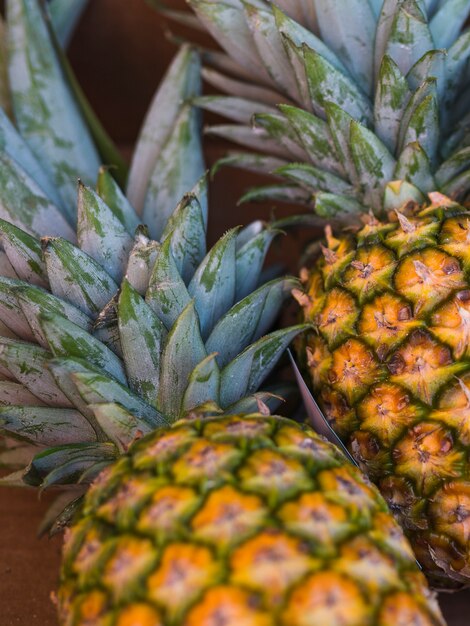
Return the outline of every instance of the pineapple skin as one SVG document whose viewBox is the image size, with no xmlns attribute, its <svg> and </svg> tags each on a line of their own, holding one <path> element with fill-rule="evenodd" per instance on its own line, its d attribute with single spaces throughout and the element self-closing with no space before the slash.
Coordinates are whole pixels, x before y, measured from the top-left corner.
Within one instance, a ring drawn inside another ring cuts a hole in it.
<svg viewBox="0 0 470 626">
<path fill-rule="evenodd" d="M 467 210 L 439 194 L 430 194 L 432 204 L 424 208 L 411 202 L 395 215 L 395 221 L 383 224 L 371 217 L 359 232 L 334 237 L 328 228 L 326 245 L 311 268 L 302 270 L 306 293 L 295 293 L 302 306 L 303 318 L 313 324 L 313 330 L 297 342 L 297 351 L 313 390 L 332 426 L 347 445 L 361 467 L 378 486 L 395 516 L 405 531 L 418 559 L 432 584 L 438 588 L 456 588 L 470 584 L 470 215 Z"/>
<path fill-rule="evenodd" d="M 102 472 L 88 492 L 80 516 L 66 533 L 61 584 L 58 596 L 60 625 L 65 626 L 245 626 L 373 626 L 443 625 L 441 614 L 398 524 L 393 519 L 377 490 L 330 444 L 319 438 L 310 428 L 280 417 L 238 416 L 182 420 L 170 429 L 160 429 L 134 444 L 128 454 Z"/>
</svg>

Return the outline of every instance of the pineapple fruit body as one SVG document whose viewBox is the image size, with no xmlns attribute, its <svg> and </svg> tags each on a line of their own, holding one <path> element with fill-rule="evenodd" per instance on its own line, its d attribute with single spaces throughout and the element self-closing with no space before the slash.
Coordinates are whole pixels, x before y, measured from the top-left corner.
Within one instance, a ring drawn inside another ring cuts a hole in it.
<svg viewBox="0 0 470 626">
<path fill-rule="evenodd" d="M 255 414 L 178 421 L 171 429 L 159 429 L 134 444 L 129 453 L 104 471 L 90 488 L 78 521 L 67 531 L 59 601 L 61 623 L 65 626 L 153 626 L 162 625 L 213 626 L 259 626 L 282 625 L 297 626 L 442 625 L 441 617 L 406 540 L 376 489 L 330 444 L 320 439 L 312 430 L 286 419 Z"/>
<path fill-rule="evenodd" d="M 335 431 L 342 437 L 361 466 L 379 486 L 390 507 L 410 538 L 418 558 L 435 585 L 469 584 L 470 576 L 470 309 L 469 254 L 470 226 L 468 210 L 434 193 L 431 205 L 424 208 L 412 203 L 399 212 L 394 222 L 381 223 L 371 217 L 360 231 L 336 238 L 328 231 L 327 244 L 314 266 L 305 273 L 306 293 L 299 296 L 305 318 L 313 323 L 314 330 L 299 343 L 299 354 L 309 373 L 312 387 Z"/>
</svg>

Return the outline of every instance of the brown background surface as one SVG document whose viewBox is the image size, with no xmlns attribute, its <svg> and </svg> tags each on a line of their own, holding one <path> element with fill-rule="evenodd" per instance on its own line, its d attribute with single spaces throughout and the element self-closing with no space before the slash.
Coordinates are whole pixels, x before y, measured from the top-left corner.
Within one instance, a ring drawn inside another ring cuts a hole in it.
<svg viewBox="0 0 470 626">
<path fill-rule="evenodd" d="M 79 78 L 92 104 L 109 132 L 125 153 L 129 154 L 149 102 L 174 51 L 174 47 L 166 40 L 162 29 L 163 21 L 140 0 L 92 0 L 70 46 L 70 56 Z M 57 626 L 54 610 L 49 597 L 56 584 L 60 555 L 61 538 L 37 540 L 36 530 L 50 500 L 46 494 L 40 501 L 33 491 L 19 489 L 0 489 L 0 626 Z M 269 218 L 273 206 L 247 205 L 235 211 L 235 203 L 241 189 L 260 181 L 251 176 L 223 172 L 217 176 L 212 189 L 210 231 L 212 240 L 229 227 L 246 222 L 255 217 Z M 441 596 L 441 602 L 450 626 L 468 626 L 470 622 L 470 591 L 457 594 Z M 311 233 L 305 233 L 302 238 L 291 239 L 275 250 L 274 255 L 283 258 L 294 270 L 296 253 Z M 208 157 L 211 162 L 223 152 L 224 146 L 212 142 L 208 148 Z M 184 0 L 169 0 L 172 6 L 184 6 Z M 279 216 L 288 212 L 287 208 L 275 209 Z"/>
</svg>

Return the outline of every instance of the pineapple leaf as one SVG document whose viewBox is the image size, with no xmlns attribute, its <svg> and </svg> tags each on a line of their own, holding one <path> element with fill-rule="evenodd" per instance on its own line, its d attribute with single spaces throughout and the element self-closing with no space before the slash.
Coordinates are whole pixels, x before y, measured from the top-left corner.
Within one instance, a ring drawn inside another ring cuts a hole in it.
<svg viewBox="0 0 470 626">
<path fill-rule="evenodd" d="M 386 147 L 374 133 L 353 120 L 350 127 L 350 148 L 360 185 L 365 204 L 375 209 L 381 209 L 383 200 L 383 190 L 385 186 L 392 178 L 396 164 L 395 160 Z"/>
<path fill-rule="evenodd" d="M 444 185 L 467 169 L 470 169 L 470 147 L 467 147 L 460 150 L 453 155 L 441 165 L 436 174 L 436 179 L 440 187 Z"/>
<path fill-rule="evenodd" d="M 9 42 L 9 61 L 10 79 L 15 117 L 20 131 L 58 189 L 70 219 L 74 220 L 73 210 L 76 194 L 76 178 L 81 177 L 90 184 L 99 166 L 99 158 L 91 136 L 64 75 L 39 4 L 34 0 L 7 0 L 7 11 Z"/>
<path fill-rule="evenodd" d="M 0 144 L 1 150 L 11 157 L 29 177 L 34 180 L 55 206 L 57 206 L 63 213 L 63 202 L 57 191 L 56 187 L 45 172 L 37 159 L 26 142 L 8 118 L 4 111 L 0 109 Z"/>
<path fill-rule="evenodd" d="M 76 386 L 83 399 L 88 405 L 92 405 L 106 403 L 115 403 L 120 405 L 126 410 L 145 421 L 152 429 L 168 424 L 167 420 L 153 407 L 144 402 L 140 397 L 132 393 L 129 389 L 113 379 L 109 378 L 103 374 L 92 372 L 78 371 L 70 374 L 71 380 Z"/>
<path fill-rule="evenodd" d="M 189 283 L 206 253 L 206 236 L 203 215 L 198 199 L 192 195 L 187 195 L 182 200 L 170 218 L 162 235 L 162 243 L 168 237 L 171 242 L 171 253 L 181 276 L 185 284 Z"/>
<path fill-rule="evenodd" d="M 162 347 L 166 338 L 167 332 L 163 324 L 152 310 L 125 279 L 121 288 L 118 309 L 119 330 L 125 365 L 131 389 L 151 405 L 156 405 L 158 390 Z"/>
<path fill-rule="evenodd" d="M 100 197 L 118 219 L 130 235 L 133 235 L 140 224 L 140 220 L 134 209 L 131 205 L 110 173 L 110 167 L 101 167 L 99 171 L 97 182 L 97 192 Z"/>
<path fill-rule="evenodd" d="M 305 151 L 296 131 L 290 125 L 286 125 L 286 121 L 283 115 L 278 113 L 270 114 L 257 113 L 253 119 L 253 125 L 257 128 L 263 128 L 274 141 L 285 148 L 286 154 L 290 154 L 293 159 L 300 160 L 307 160 L 308 156 Z"/>
<path fill-rule="evenodd" d="M 231 121 L 240 123 L 245 125 L 249 125 L 255 113 L 276 114 L 276 109 L 269 105 L 239 97 L 212 95 L 208 95 L 193 99 L 192 104 L 210 112 L 223 116 Z"/>
<path fill-rule="evenodd" d="M 23 477 L 24 482 L 28 485 L 45 487 L 55 484 L 73 484 L 77 482 L 84 471 L 97 462 L 105 460 L 111 463 L 117 458 L 117 451 L 114 445 L 110 443 L 82 443 L 80 444 L 70 444 L 46 449 L 35 456 Z"/>
<path fill-rule="evenodd" d="M 182 399 L 189 383 L 191 374 L 194 369 L 207 355 L 199 328 L 199 323 L 194 304 L 191 300 L 174 324 L 166 340 L 161 361 L 160 387 L 158 397 L 158 406 L 172 422 L 180 416 L 182 408 Z"/>
<path fill-rule="evenodd" d="M 31 443 L 42 446 L 96 441 L 96 435 L 91 425 L 81 413 L 73 409 L 56 408 L 40 406 L 11 406 L 0 407 L 0 430 Z"/>
<path fill-rule="evenodd" d="M 275 200 L 288 203 L 296 203 L 304 205 L 310 205 L 312 198 L 312 194 L 296 185 L 282 184 L 276 185 L 267 185 L 250 189 L 239 199 L 239 204 L 250 202 L 264 202 L 268 200 Z"/>
<path fill-rule="evenodd" d="M 172 327 L 178 317 L 191 300 L 189 293 L 179 273 L 171 251 L 171 239 L 168 237 L 161 247 L 153 270 L 151 275 L 148 289 L 146 293 L 145 299 L 147 303 L 163 323 L 168 330 Z"/>
<path fill-rule="evenodd" d="M 376 92 L 374 108 L 374 129 L 377 135 L 389 149 L 392 154 L 396 153 L 398 142 L 400 123 L 407 105 L 411 96 L 410 88 L 406 79 L 390 56 L 386 55 L 383 58 L 380 70 Z"/>
<path fill-rule="evenodd" d="M 195 366 L 189 377 L 189 381 L 184 394 L 181 412 L 182 416 L 206 403 L 212 402 L 218 405 L 220 389 L 220 371 L 214 354 L 210 354 Z"/>
<path fill-rule="evenodd" d="M 418 188 L 424 193 L 430 193 L 436 189 L 436 184 L 432 174 L 430 162 L 425 152 L 419 143 L 416 142 L 408 144 L 402 152 L 398 160 L 394 174 L 394 178 L 398 180 L 406 180 Z"/>
<path fill-rule="evenodd" d="M 319 27 L 322 38 L 329 48 L 335 52 L 365 94 L 371 95 L 372 90 L 373 66 L 373 49 L 375 37 L 376 18 L 368 0 L 331 0 L 327 2 L 320 0 L 313 0 Z"/>
<path fill-rule="evenodd" d="M 0 405 L 11 405 L 32 406 L 36 407 L 45 405 L 35 396 L 23 385 L 19 383 L 10 381 L 0 381 Z"/>
<path fill-rule="evenodd" d="M 351 186 L 341 178 L 335 175 L 307 163 L 293 163 L 280 167 L 275 173 L 305 188 L 310 192 L 315 193 L 320 190 L 326 191 L 330 190 L 332 193 L 343 194 L 349 194 L 352 190 Z"/>
<path fill-rule="evenodd" d="M 50 313 L 40 315 L 40 323 L 44 334 L 48 342 L 51 351 L 55 357 L 72 357 L 85 359 L 123 384 L 127 383 L 123 363 L 109 348 L 84 330 L 61 315 Z"/>
<path fill-rule="evenodd" d="M 122 223 L 100 197 L 91 189 L 79 183 L 78 194 L 78 222 L 77 229 L 78 241 L 80 248 L 97 262 L 118 284 L 121 280 L 126 267 L 129 254 L 133 246 L 133 240 Z"/>
<path fill-rule="evenodd" d="M 261 59 L 274 84 L 275 84 L 281 93 L 298 101 L 300 97 L 295 76 L 292 72 L 291 65 L 277 27 L 276 17 L 273 11 L 258 8 L 246 0 L 242 2 L 245 14 L 247 24 L 251 32 L 252 38 Z"/>
<path fill-rule="evenodd" d="M 202 152 L 199 113 L 194 107 L 186 106 L 182 110 L 176 121 L 170 136 L 160 152 L 155 168 L 151 173 L 142 214 L 142 219 L 148 227 L 151 235 L 154 239 L 159 239 L 174 209 L 188 189 L 192 189 L 205 173 L 205 166 Z"/>
<path fill-rule="evenodd" d="M 64 239 L 58 238 L 43 238 L 43 251 L 52 292 L 57 297 L 71 303 L 94 319 L 117 292 L 118 286 L 105 270 L 91 257 Z"/>
<path fill-rule="evenodd" d="M 436 48 L 435 47 L 428 22 L 419 5 L 420 3 L 416 0 L 402 0 L 396 11 L 385 51 L 393 60 L 397 65 L 403 75 L 407 75 L 410 70 L 415 64 L 419 60 L 428 52 Z"/>
<path fill-rule="evenodd" d="M 67 46 L 77 23 L 86 7 L 88 0 L 51 0 L 49 4 L 49 11 L 54 28 L 59 42 L 63 47 Z"/>
<path fill-rule="evenodd" d="M 211 169 L 211 176 L 215 176 L 218 171 L 223 167 L 234 167 L 248 170 L 263 174 L 270 174 L 276 169 L 288 163 L 287 161 L 275 157 L 245 152 L 241 152 L 231 151 L 217 161 Z"/>
<path fill-rule="evenodd" d="M 220 368 L 224 368 L 242 351 L 244 347 L 260 339 L 271 327 L 279 313 L 283 302 L 289 297 L 292 289 L 298 285 L 298 281 L 293 278 L 286 278 L 282 277 L 266 284 L 247 296 L 233 307 L 219 320 L 205 344 L 208 352 L 218 353 L 216 359 Z M 229 335 L 231 341 L 226 341 Z"/>
<path fill-rule="evenodd" d="M 90 405 L 90 409 L 93 411 L 97 421 L 111 442 L 115 444 L 121 454 L 125 453 L 130 445 L 136 438 L 147 434 L 152 431 L 152 427 L 144 420 L 127 411 L 119 405 L 114 403 L 104 403 L 100 404 Z"/>
<path fill-rule="evenodd" d="M 329 193 L 320 193 L 315 196 L 315 213 L 321 217 L 326 219 L 337 218 L 341 220 L 348 219 L 348 217 L 356 215 L 364 212 L 364 208 L 356 199 L 346 196 L 340 196 Z"/>
<path fill-rule="evenodd" d="M 0 238 L 1 244 L 11 264 L 19 278 L 33 285 L 47 288 L 49 284 L 46 267 L 43 259 L 40 241 L 12 224 L 4 220 L 0 220 Z"/>
<path fill-rule="evenodd" d="M 222 48 L 244 68 L 248 70 L 252 76 L 256 78 L 256 82 L 264 83 L 269 85 L 270 81 L 269 76 L 260 57 L 247 23 L 242 3 L 238 0 L 232 1 L 213 2 L 204 0 L 187 0 L 202 23 Z M 254 5 L 263 8 L 263 3 L 251 1 Z"/>
<path fill-rule="evenodd" d="M 470 4 L 469 0 L 447 0 L 440 8 L 431 20 L 429 26 L 434 42 L 436 48 L 449 48 L 456 40 L 470 13 Z"/>
<path fill-rule="evenodd" d="M 236 282 L 234 302 L 238 302 L 253 292 L 259 283 L 259 281 L 265 259 L 270 246 L 274 238 L 278 236 L 282 231 L 269 226 L 263 227 L 261 231 L 256 233 L 250 237 L 241 245 L 241 240 L 237 237 L 236 266 Z M 259 222 L 254 222 L 256 227 Z M 245 235 L 247 235 L 247 230 L 245 229 Z"/>
<path fill-rule="evenodd" d="M 422 102 L 417 105 L 412 114 L 407 125 L 404 129 L 402 136 L 401 145 L 405 146 L 413 142 L 419 143 L 424 150 L 433 168 L 434 168 L 436 163 L 439 144 L 439 115 L 438 106 L 435 94 L 430 93 Z"/>
<path fill-rule="evenodd" d="M 360 91 L 352 80 L 337 70 L 317 53 L 305 46 L 303 48 L 306 71 L 314 112 L 321 117 L 325 117 L 325 103 L 330 101 L 335 103 L 355 119 L 366 124 L 372 121 L 372 111 L 368 98 Z"/>
<path fill-rule="evenodd" d="M 271 137 L 266 130 L 261 127 L 254 129 L 250 126 L 246 126 L 226 124 L 211 126 L 206 129 L 206 134 L 222 138 L 248 148 L 270 154 L 272 156 L 290 160 L 291 154 L 289 150 L 283 145 Z"/>
<path fill-rule="evenodd" d="M 125 277 L 132 286 L 143 296 L 146 292 L 149 286 L 151 274 L 153 270 L 160 248 L 160 243 L 150 240 L 141 232 L 137 232 L 134 245 L 129 256 Z"/>
<path fill-rule="evenodd" d="M 172 133 L 182 108 L 182 104 L 189 99 L 200 94 L 201 87 L 200 74 L 200 61 L 196 52 L 187 46 L 183 46 L 178 53 L 166 74 L 153 100 L 143 125 L 132 160 L 127 187 L 127 195 L 138 214 L 142 214 L 150 180 L 159 160 L 164 147 Z"/>
<path fill-rule="evenodd" d="M 53 204 L 36 182 L 20 167 L 16 161 L 3 151 L 0 155 L 0 187 L 2 191 L 0 202 L 0 217 L 31 234 L 40 236 L 45 234 L 63 237 L 75 242 L 75 233 L 59 208 Z"/>
<path fill-rule="evenodd" d="M 304 44 L 317 53 L 330 64 L 339 71 L 347 75 L 348 71 L 342 62 L 331 48 L 326 44 L 312 32 L 290 17 L 273 4 L 272 10 L 276 20 L 277 29 L 282 36 L 285 42 L 290 41 L 293 47 L 301 49 Z"/>
<path fill-rule="evenodd" d="M 34 335 L 28 322 L 19 305 L 17 288 L 28 284 L 17 280 L 0 276 L 0 320 L 19 338 L 26 340 L 34 341 Z"/>
<path fill-rule="evenodd" d="M 194 305 L 200 321 L 201 335 L 204 340 L 208 337 L 218 319 L 232 306 L 235 300 L 236 286 L 236 237 L 238 229 L 231 229 L 213 247 L 199 266 L 188 287 L 188 292 L 194 300 Z"/>
<path fill-rule="evenodd" d="M 68 399 L 58 387 L 47 367 L 51 354 L 39 346 L 2 337 L 0 341 L 0 364 L 10 372 L 18 382 L 22 384 L 33 394 L 48 405 L 69 408 L 71 404 Z"/>
<path fill-rule="evenodd" d="M 336 150 L 329 130 L 328 125 L 325 121 L 310 113 L 301 109 L 287 105 L 280 105 L 280 109 L 296 133 L 299 140 L 301 141 L 310 161 L 315 165 L 323 169 L 339 176 L 344 175 L 344 169 L 336 154 Z"/>
<path fill-rule="evenodd" d="M 447 53 L 443 50 L 431 50 L 421 57 L 410 70 L 407 75 L 407 80 L 410 87 L 413 91 L 419 88 L 422 83 L 429 77 L 436 78 L 436 86 L 440 97 L 445 88 L 445 77 L 447 72 L 446 63 Z"/>
<path fill-rule="evenodd" d="M 15 292 L 22 311 L 30 326 L 36 340 L 42 346 L 47 348 L 48 344 L 41 325 L 40 320 L 41 315 L 48 314 L 57 314 L 67 319 L 84 330 L 90 332 L 92 328 L 92 320 L 84 313 L 72 305 L 39 288 L 25 284 L 15 288 Z"/>
<path fill-rule="evenodd" d="M 223 368 L 221 378 L 221 396 L 220 401 L 222 408 L 229 406 L 246 396 L 255 392 L 270 373 L 289 344 L 297 335 L 307 329 L 308 325 L 299 325 L 273 332 L 248 347 L 231 362 Z"/>
</svg>

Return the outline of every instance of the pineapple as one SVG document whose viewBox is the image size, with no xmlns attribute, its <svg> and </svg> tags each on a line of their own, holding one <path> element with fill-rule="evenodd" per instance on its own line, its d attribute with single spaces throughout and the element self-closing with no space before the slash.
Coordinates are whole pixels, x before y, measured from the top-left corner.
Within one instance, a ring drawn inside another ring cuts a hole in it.
<svg viewBox="0 0 470 626">
<path fill-rule="evenodd" d="M 302 272 L 305 290 L 294 292 L 313 331 L 298 342 L 299 354 L 324 412 L 362 467 L 377 484 L 408 535 L 419 560 L 434 585 L 444 588 L 469 585 L 470 579 L 470 411 L 470 333 L 469 214 L 470 170 L 468 90 L 470 31 L 461 32 L 470 11 L 470 2 L 395 0 L 319 0 L 288 2 L 190 0 L 190 5 L 227 53 L 206 52 L 206 77 L 231 95 L 200 98 L 199 103 L 238 122 L 212 130 L 260 152 L 232 154 L 226 162 L 273 173 L 286 180 L 247 195 L 251 198 L 275 197 L 306 202 L 321 217 L 353 224 L 349 231 L 335 236 L 328 226 L 326 243 L 314 246 L 320 258 Z"/>
<path fill-rule="evenodd" d="M 226 233 L 209 252 L 206 248 L 207 211 L 205 181 L 192 180 L 201 164 L 197 113 L 183 102 L 198 86 L 198 58 L 189 48 L 182 49 L 152 105 L 131 169 L 128 190 L 137 213 L 105 169 L 101 170 L 96 191 L 80 182 L 77 212 L 64 202 L 69 193 L 68 169 L 57 206 L 36 177 L 60 179 L 58 167 L 66 146 L 54 144 L 52 129 L 38 127 L 45 137 L 51 133 L 41 168 L 33 156 L 40 151 L 38 128 L 25 123 L 34 92 L 44 84 L 21 76 L 13 100 L 16 118 L 22 118 L 25 141 L 12 129 L 16 144 L 9 144 L 11 168 L 22 185 L 21 204 L 2 187 L 0 311 L 1 430 L 25 443 L 7 453 L 8 462 L 19 465 L 35 451 L 30 463 L 4 482 L 20 480 L 43 489 L 54 487 L 61 492 L 47 522 L 56 531 L 74 519 L 66 539 L 62 580 L 58 596 L 60 622 L 68 626 L 155 626 L 159 624 L 361 624 L 443 624 L 440 613 L 402 533 L 379 494 L 339 452 L 307 428 L 266 413 L 278 400 L 272 392 L 258 390 L 289 342 L 305 328 L 304 324 L 265 335 L 297 281 L 286 276 L 267 281 L 261 270 L 267 250 L 278 230 L 258 222 Z M 32 29 L 35 3 L 21 2 L 29 10 L 15 15 L 14 26 Z M 173 212 L 170 203 L 184 183 L 190 189 Z M 13 147 L 33 145 L 27 170 L 22 153 Z M 31 39 L 30 59 L 39 40 Z"/>
</svg>

